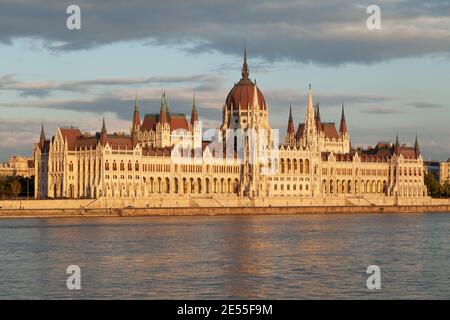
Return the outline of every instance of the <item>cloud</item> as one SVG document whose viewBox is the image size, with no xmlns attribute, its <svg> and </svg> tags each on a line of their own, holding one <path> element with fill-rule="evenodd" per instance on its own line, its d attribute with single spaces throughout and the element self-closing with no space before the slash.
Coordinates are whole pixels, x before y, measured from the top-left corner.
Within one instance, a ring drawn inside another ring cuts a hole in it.
<svg viewBox="0 0 450 320">
<path fill-rule="evenodd" d="M 346 1 L 324 0 L 319 1 L 261 0 L 238 0 L 218 1 L 196 0 L 167 0 L 163 1 L 131 0 L 124 2 L 120 0 L 99 1 L 85 0 L 81 2 L 82 29 L 77 31 L 65 29 L 67 1 L 43 0 L 35 3 L 28 1 L 3 0 L 0 15 L 0 42 L 12 43 L 14 39 L 24 37 L 45 40 L 45 47 L 53 51 L 84 50 L 107 44 L 134 40 L 153 45 L 166 45 L 177 46 L 193 53 L 213 51 L 237 55 L 241 54 L 244 40 L 247 40 L 250 53 L 270 61 L 287 59 L 305 63 L 336 65 L 347 63 L 361 63 L 368 64 L 391 59 L 429 55 L 448 55 L 450 48 L 450 6 L 447 0 L 358 1 Z M 373 4 L 379 4 L 381 8 L 381 30 L 371 31 L 366 28 L 366 7 Z"/>
<path fill-rule="evenodd" d="M 443 104 L 441 104 L 426 102 L 414 102 L 407 104 L 410 106 L 421 109 L 433 109 L 447 107 Z"/>
<path fill-rule="evenodd" d="M 155 85 L 165 85 L 190 84 L 199 91 L 213 88 L 222 83 L 223 79 L 217 76 L 204 75 L 182 76 L 158 76 L 139 78 L 104 78 L 76 81 L 57 82 L 53 81 L 39 82 L 29 82 L 17 80 L 14 74 L 0 77 L 0 91 L 14 91 L 23 97 L 35 96 L 38 97 L 47 97 L 54 91 L 64 91 L 81 93 L 85 93 L 99 86 L 104 87 L 134 86 L 154 84 Z"/>
<path fill-rule="evenodd" d="M 394 108 L 379 106 L 372 106 L 362 111 L 362 112 L 370 114 L 386 115 L 387 114 L 397 114 L 402 113 L 402 111 Z"/>
</svg>

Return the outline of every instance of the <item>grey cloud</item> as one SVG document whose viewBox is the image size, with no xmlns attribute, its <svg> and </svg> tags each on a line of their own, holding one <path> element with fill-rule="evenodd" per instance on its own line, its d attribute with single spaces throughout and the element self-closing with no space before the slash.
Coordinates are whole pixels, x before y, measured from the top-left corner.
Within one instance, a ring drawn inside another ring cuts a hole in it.
<svg viewBox="0 0 450 320">
<path fill-rule="evenodd" d="M 241 54 L 243 43 L 247 39 L 251 53 L 269 61 L 290 59 L 294 61 L 336 65 L 349 62 L 372 63 L 390 59 L 437 54 L 447 55 L 450 50 L 450 32 L 449 28 L 450 4 L 445 0 L 371 1 L 337 1 L 333 0 L 309 1 L 236 0 L 220 1 L 192 0 L 169 0 L 163 1 L 131 0 L 125 2 L 118 0 L 103 1 L 85 0 L 81 1 L 82 17 L 82 31 L 70 31 L 65 28 L 65 8 L 73 1 L 44 0 L 34 3 L 26 3 L 22 1 L 7 0 L 2 3 L 0 14 L 0 41 L 7 43 L 18 37 L 33 37 L 47 40 L 46 45 L 50 50 L 59 51 L 85 49 L 121 41 L 136 40 L 151 44 L 179 46 L 193 53 L 213 50 L 231 54 Z M 366 27 L 366 7 L 372 4 L 380 4 L 382 12 L 382 31 L 369 31 Z"/>
<path fill-rule="evenodd" d="M 90 89 L 97 86 L 107 86 L 111 87 L 152 84 L 157 85 L 188 84 L 194 84 L 199 91 L 217 87 L 222 81 L 221 77 L 205 75 L 181 76 L 157 76 L 142 78 L 105 78 L 77 81 L 70 81 L 58 83 L 50 81 L 46 82 L 25 82 L 16 79 L 14 75 L 5 75 L 0 78 L 0 90 L 6 90 L 17 91 L 20 96 L 25 97 L 31 96 L 44 97 L 49 96 L 54 91 L 85 92 Z"/>
<path fill-rule="evenodd" d="M 395 108 L 386 107 L 380 106 L 373 106 L 363 110 L 364 113 L 373 114 L 385 115 L 388 114 L 397 114 L 402 113 L 402 111 Z"/>
<path fill-rule="evenodd" d="M 416 108 L 423 109 L 431 109 L 442 108 L 446 106 L 442 104 L 441 104 L 426 102 L 412 102 L 414 103 L 409 103 L 408 105 Z"/>
</svg>

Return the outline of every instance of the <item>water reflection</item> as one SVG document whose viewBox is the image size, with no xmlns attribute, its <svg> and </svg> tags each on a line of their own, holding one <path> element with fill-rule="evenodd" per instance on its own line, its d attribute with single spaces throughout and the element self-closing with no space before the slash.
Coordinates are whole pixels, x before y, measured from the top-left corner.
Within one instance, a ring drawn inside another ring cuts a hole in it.
<svg viewBox="0 0 450 320">
<path fill-rule="evenodd" d="M 0 220 L 0 298 L 206 298 L 268 298 L 283 299 L 310 298 L 450 298 L 450 282 L 448 275 L 450 268 L 450 220 L 448 215 L 436 214 L 399 215 L 318 215 L 284 216 L 187 217 L 101 218 L 64 219 L 24 219 Z M 72 264 L 80 265 L 82 272 L 82 291 L 70 291 L 66 289 L 66 267 Z M 370 292 L 365 285 L 367 277 L 365 270 L 371 264 L 380 265 L 382 272 L 382 291 Z"/>
</svg>

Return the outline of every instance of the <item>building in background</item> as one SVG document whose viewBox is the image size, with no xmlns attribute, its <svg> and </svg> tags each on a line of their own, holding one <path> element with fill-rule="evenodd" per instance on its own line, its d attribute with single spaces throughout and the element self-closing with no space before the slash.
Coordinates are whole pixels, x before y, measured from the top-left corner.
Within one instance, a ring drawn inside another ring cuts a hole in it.
<svg viewBox="0 0 450 320">
<path fill-rule="evenodd" d="M 0 177 L 11 176 L 20 176 L 28 178 L 34 176 L 34 159 L 31 157 L 26 157 L 15 155 L 10 158 L 6 163 L 0 163 Z"/>
<path fill-rule="evenodd" d="M 56 134 L 47 140 L 42 127 L 40 139 L 34 148 L 35 170 L 35 198 L 65 198 L 148 199 L 147 205 L 153 205 L 161 198 L 174 202 L 178 199 L 188 199 L 190 206 L 193 199 L 203 199 L 209 203 L 228 203 L 236 199 L 249 199 L 253 205 L 340 204 L 356 204 L 395 203 L 412 204 L 428 197 L 424 181 L 424 165 L 417 138 L 414 145 L 410 147 L 399 143 L 398 135 L 395 144 L 384 142 L 365 150 L 352 148 L 343 105 L 339 128 L 332 122 L 323 122 L 319 105 L 313 103 L 312 89 L 309 85 L 304 121 L 295 125 L 291 109 L 289 111 L 287 131 L 282 144 L 273 139 L 273 130 L 269 122 L 269 107 L 260 88 L 249 77 L 246 51 L 240 79 L 231 89 L 222 108 L 222 125 L 215 130 L 214 139 L 210 141 L 203 141 L 201 124 L 198 119 L 195 97 L 192 104 L 190 121 L 185 115 L 170 112 L 167 96 L 163 93 L 159 112 L 145 115 L 141 123 L 138 104 L 136 100 L 129 134 L 108 133 L 104 118 L 100 132 L 91 135 L 83 133 L 77 128 L 58 128 Z M 182 162 L 174 161 L 174 154 L 182 158 Z M 256 133 L 254 141 L 251 132 Z"/>
<path fill-rule="evenodd" d="M 439 181 L 442 185 L 443 184 L 446 182 L 450 182 L 450 158 L 446 161 L 448 162 L 442 162 L 440 163 L 439 172 Z"/>
<path fill-rule="evenodd" d="M 438 161 L 427 160 L 425 161 L 424 162 L 424 169 L 426 173 L 428 173 L 432 174 L 435 179 L 439 181 L 440 179 L 440 162 Z"/>
</svg>

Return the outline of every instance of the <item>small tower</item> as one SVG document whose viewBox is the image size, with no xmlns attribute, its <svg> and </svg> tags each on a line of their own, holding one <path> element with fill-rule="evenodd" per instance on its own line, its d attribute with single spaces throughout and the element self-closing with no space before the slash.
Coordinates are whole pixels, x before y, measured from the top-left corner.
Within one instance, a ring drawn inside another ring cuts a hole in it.
<svg viewBox="0 0 450 320">
<path fill-rule="evenodd" d="M 289 114 L 287 130 L 285 138 L 285 144 L 291 146 L 293 146 L 295 143 L 295 132 L 293 119 L 292 114 L 292 107 L 290 104 L 290 110 Z"/>
<path fill-rule="evenodd" d="M 321 121 L 320 110 L 320 106 L 318 103 L 316 106 L 315 118 L 316 122 L 316 128 L 319 133 L 321 130 Z"/>
<path fill-rule="evenodd" d="M 136 133 L 137 133 L 140 128 L 141 124 L 140 119 L 140 114 L 138 109 L 137 100 L 137 95 L 135 98 L 134 105 L 134 109 L 132 125 L 131 134 Z"/>
<path fill-rule="evenodd" d="M 420 154 L 420 150 L 419 146 L 418 137 L 416 133 L 415 144 L 414 142 L 414 147 L 416 158 L 418 158 Z"/>
<path fill-rule="evenodd" d="M 161 124 L 165 124 L 168 123 L 167 109 L 166 100 L 166 96 L 164 91 L 161 98 L 160 114 L 159 121 Z"/>
<path fill-rule="evenodd" d="M 341 135 L 342 136 L 349 133 L 348 132 L 346 122 L 345 115 L 344 106 L 342 103 L 341 119 L 340 123 L 340 127 L 339 131 Z"/>
<path fill-rule="evenodd" d="M 342 141 L 342 148 L 341 152 L 344 153 L 349 153 L 350 151 L 350 138 L 346 123 L 344 105 L 342 104 L 341 118 L 340 125 L 339 134 Z"/>
<path fill-rule="evenodd" d="M 167 98 L 165 92 L 163 92 L 161 100 L 161 105 L 159 119 L 156 130 L 157 139 L 156 146 L 159 147 L 166 147 L 170 146 L 171 140 L 171 134 L 168 109 Z"/>
<path fill-rule="evenodd" d="M 317 145 L 317 134 L 316 125 L 315 114 L 312 95 L 311 84 L 309 84 L 308 96 L 307 103 L 307 109 L 305 121 L 304 131 L 303 138 L 304 136 L 304 141 L 303 145 L 311 150 L 313 150 Z"/>
<path fill-rule="evenodd" d="M 102 146 L 106 145 L 107 141 L 107 131 L 105 122 L 105 118 L 103 116 L 102 126 L 100 134 L 100 142 Z"/>
<path fill-rule="evenodd" d="M 400 153 L 400 146 L 398 133 L 397 132 L 395 145 L 394 147 L 394 151 L 396 155 L 399 155 Z"/>
<path fill-rule="evenodd" d="M 39 142 L 39 146 L 42 151 L 45 143 L 45 137 L 44 126 L 42 122 L 40 137 Z"/>
<path fill-rule="evenodd" d="M 198 114 L 196 106 L 196 101 L 195 92 L 193 95 L 193 100 L 191 116 L 191 126 L 194 127 L 195 122 L 198 122 Z"/>
<path fill-rule="evenodd" d="M 131 134 L 133 148 L 138 142 L 138 132 L 140 128 L 141 125 L 140 120 L 140 116 L 137 103 L 137 96 L 135 97 L 134 108 L 133 119 L 132 123 Z"/>
<path fill-rule="evenodd" d="M 193 148 L 196 156 L 201 156 L 202 138 L 202 129 L 201 124 L 198 119 L 198 114 L 196 104 L 196 97 L 194 92 L 193 97 L 192 107 L 191 120 L 191 125 Z"/>
</svg>

